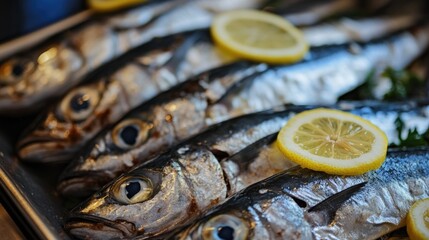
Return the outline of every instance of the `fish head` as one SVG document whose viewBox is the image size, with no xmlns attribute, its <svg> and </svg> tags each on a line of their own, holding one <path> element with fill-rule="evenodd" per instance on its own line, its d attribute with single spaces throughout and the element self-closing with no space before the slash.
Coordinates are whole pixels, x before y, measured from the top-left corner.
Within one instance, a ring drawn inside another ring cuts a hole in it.
<svg viewBox="0 0 429 240">
<path fill-rule="evenodd" d="M 144 210 L 139 203 L 143 203 L 152 199 L 159 192 L 160 184 L 162 177 L 162 172 L 154 170 L 148 169 L 146 170 L 138 171 L 118 179 L 118 181 L 95 195 L 80 207 L 72 211 L 67 223 L 66 227 L 72 235 L 83 238 L 89 236 L 101 239 L 105 239 L 131 237 L 137 235 L 137 224 L 138 211 Z M 123 216 L 121 211 L 125 211 Z"/>
<path fill-rule="evenodd" d="M 226 185 L 223 180 L 222 170 L 215 156 L 205 149 L 194 149 L 190 147 L 183 147 L 178 150 L 167 153 L 150 162 L 123 175 L 107 185 L 99 192 L 90 197 L 87 201 L 71 211 L 71 215 L 66 224 L 66 228 L 72 235 L 83 238 L 95 234 L 113 234 L 107 238 L 116 237 L 118 233 L 124 234 L 120 237 L 128 237 L 134 234 L 145 237 L 158 236 L 173 229 L 184 222 L 191 220 L 206 207 L 217 203 L 226 197 Z M 117 230 L 102 232 L 100 231 L 113 227 L 117 229 L 126 229 L 125 231 Z"/>
<path fill-rule="evenodd" d="M 194 239 L 232 239 L 236 240 L 253 239 L 311 239 L 311 227 L 304 218 L 304 211 L 291 197 L 272 194 L 268 189 L 260 189 L 260 191 L 247 195 L 246 191 L 240 193 L 225 203 L 210 211 L 206 216 L 175 234 L 175 239 L 187 240 Z"/>
<path fill-rule="evenodd" d="M 63 195 L 68 196 L 84 195 L 94 192 L 99 189 L 111 180 L 132 167 L 148 160 L 156 153 L 167 149 L 175 142 L 174 129 L 170 121 L 163 110 L 157 108 L 152 111 L 142 111 L 142 113 L 129 115 L 125 117 L 111 128 L 106 130 L 96 137 L 92 143 L 84 150 L 80 156 L 67 167 L 61 176 L 58 188 Z"/>
<path fill-rule="evenodd" d="M 35 51 L 31 54 L 24 56 L 20 56 L 6 60 L 0 66 L 0 106 L 5 109 L 23 109 L 31 111 L 29 108 L 34 107 L 34 103 L 39 101 L 47 96 L 57 96 L 65 92 L 73 83 L 69 78 L 70 74 L 76 72 L 83 64 L 82 58 L 77 52 L 66 46 L 56 44 L 45 47 L 40 51 Z"/>
<path fill-rule="evenodd" d="M 94 84 L 85 85 L 75 88 L 65 95 L 58 104 L 54 105 L 45 113 L 39 116 L 39 119 L 32 124 L 24 133 L 17 146 L 19 157 L 25 161 L 42 162 L 56 162 L 70 159 L 84 143 L 98 132 L 103 125 L 110 113 L 108 106 L 112 105 L 106 102 L 106 98 L 102 98 L 105 87 L 102 81 Z"/>
<path fill-rule="evenodd" d="M 35 70 L 36 65 L 37 64 L 26 58 L 21 58 L 17 57 L 12 59 L 7 60 L 0 65 L 0 82 L 2 87 L 13 86 L 25 81 L 31 73 Z"/>
</svg>

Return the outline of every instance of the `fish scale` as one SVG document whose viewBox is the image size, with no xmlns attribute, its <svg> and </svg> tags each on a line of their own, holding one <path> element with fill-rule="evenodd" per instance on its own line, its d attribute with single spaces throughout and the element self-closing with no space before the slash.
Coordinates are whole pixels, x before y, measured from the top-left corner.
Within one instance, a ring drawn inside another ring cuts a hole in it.
<svg viewBox="0 0 429 240">
<path fill-rule="evenodd" d="M 27 51 L 22 52 L 1 62 L 0 67 L 0 80 L 2 84 L 0 91 L 0 114 L 5 115 L 21 115 L 37 111 L 51 99 L 61 96 L 68 90 L 80 82 L 84 81 L 87 75 L 120 56 L 129 50 L 131 51 L 138 46 L 148 42 L 155 38 L 209 27 L 213 16 L 220 10 L 215 6 L 211 6 L 213 11 L 209 11 L 206 1 L 176 0 L 151 2 L 131 10 L 104 17 L 94 17 L 86 22 L 51 39 Z M 255 8 L 262 5 L 266 0 L 253 0 L 230 5 L 233 9 L 242 7 Z M 14 66 L 21 66 L 25 71 L 21 74 L 15 74 L 10 70 Z M 71 69 L 68 65 L 74 66 Z"/>
<path fill-rule="evenodd" d="M 67 228 L 72 235 L 79 237 L 89 236 L 98 238 L 97 228 L 113 220 L 117 225 L 108 227 L 112 233 L 129 237 L 136 236 L 143 239 L 153 236 L 161 236 L 178 227 L 191 223 L 194 218 L 223 202 L 228 197 L 234 197 L 236 193 L 252 184 L 265 179 L 279 172 L 292 168 L 295 164 L 287 160 L 275 146 L 276 132 L 295 114 L 317 106 L 287 106 L 281 111 L 270 111 L 243 116 L 214 125 L 205 131 L 181 143 L 148 162 L 137 167 L 105 186 L 97 193 L 71 211 L 71 215 Z M 314 207 L 325 199 L 340 191 L 366 181 L 366 177 L 331 177 L 329 181 L 324 181 L 324 175 L 316 173 L 304 178 L 301 170 L 289 171 L 289 184 L 281 190 L 307 207 Z M 394 125 L 395 120 L 388 117 L 390 112 L 404 118 L 414 116 L 422 124 L 428 124 L 428 115 L 423 114 L 422 109 L 428 109 L 427 103 L 415 103 L 415 102 L 392 104 L 374 102 L 367 104 L 348 102 L 333 107 L 364 115 L 371 121 L 378 119 L 381 128 Z M 155 190 L 149 198 L 136 201 L 124 198 L 120 187 L 138 181 L 149 181 Z M 79 181 L 78 177 L 71 175 L 70 183 L 65 176 L 59 189 L 82 191 L 82 184 L 96 185 L 95 181 Z M 133 225 L 136 230 L 128 232 L 120 231 L 118 219 Z M 260 188 L 261 193 L 272 196 L 271 188 Z M 416 122 L 409 122 L 405 128 L 408 129 L 416 127 Z M 160 177 L 155 179 L 150 173 L 157 172 Z M 165 209 L 175 209 L 171 212 L 165 212 Z M 97 217 L 98 221 L 91 221 L 92 217 Z M 98 178 L 94 174 L 90 180 Z M 394 169 L 385 167 L 386 173 L 388 169 Z"/>
<path fill-rule="evenodd" d="M 91 139 L 103 129 L 110 126 L 131 109 L 199 72 L 237 60 L 218 48 L 208 39 L 199 41 L 194 35 L 186 32 L 154 40 L 140 46 L 84 76 L 83 83 L 72 89 L 52 107 L 44 121 L 36 122 L 39 126 L 31 132 L 24 135 L 17 147 L 21 159 L 25 161 L 44 162 L 52 162 L 67 161 Z M 192 23 L 185 24 L 180 21 L 171 21 L 175 24 L 189 26 L 207 21 L 194 20 L 199 16 L 195 11 L 199 10 L 204 18 L 212 15 L 204 11 L 199 4 L 205 8 L 208 2 L 203 2 L 185 4 L 148 23 L 150 27 L 137 28 L 135 34 L 129 35 L 131 31 L 123 26 L 138 27 L 132 24 L 133 20 L 142 25 L 153 15 L 141 16 L 143 9 L 137 8 L 116 17 L 108 18 L 107 22 L 112 25 L 113 29 L 96 27 L 103 23 L 93 24 L 84 29 L 81 38 L 70 36 L 77 52 L 82 52 L 81 60 L 95 57 L 99 61 L 90 61 L 84 64 L 88 69 L 90 65 L 98 66 L 106 57 L 99 56 L 117 54 L 130 41 L 129 37 L 138 42 L 144 42 L 154 36 L 162 36 L 167 34 L 158 32 L 159 28 L 166 19 L 176 18 L 185 12 L 192 12 Z M 359 19 L 353 22 L 354 28 L 363 28 L 370 22 L 376 21 L 379 27 L 375 34 L 370 34 L 364 38 L 357 34 L 350 34 L 341 27 L 335 28 L 325 31 L 324 24 L 302 28 L 310 45 L 316 46 L 342 43 L 364 39 L 378 38 L 392 32 L 414 25 L 420 16 L 416 15 L 412 17 L 390 16 L 386 13 L 387 17 L 374 17 Z M 283 85 L 280 80 L 268 85 L 262 84 L 255 88 L 260 90 L 247 94 L 262 101 L 251 100 L 256 109 L 264 109 L 266 105 L 270 106 L 280 98 L 280 102 L 290 102 L 299 103 L 302 96 L 298 94 L 293 96 L 284 97 L 275 90 L 290 87 L 294 92 L 303 91 L 311 91 L 304 88 L 314 88 L 311 81 L 298 87 L 296 83 Z M 226 111 L 224 105 L 218 103 L 232 94 L 224 93 L 226 87 L 230 92 L 252 84 L 252 80 L 238 81 L 232 75 L 217 81 L 210 81 L 204 94 L 212 106 L 207 111 L 206 115 L 221 115 Z M 72 99 L 72 94 L 80 94 L 90 98 L 88 102 L 99 102 L 98 106 L 92 106 L 79 115 L 75 114 L 76 110 L 62 111 Z M 105 32 L 116 37 L 104 39 L 95 47 L 84 40 L 100 33 Z M 324 54 L 333 54 L 335 47 L 324 47 L 325 51 L 313 51 L 309 59 L 319 58 Z M 102 89 L 97 88 L 95 82 L 106 82 L 107 86 Z M 320 97 L 324 101 L 335 94 L 327 93 Z M 153 5 L 156 11 L 166 6 L 162 5 Z M 181 127 L 174 127 L 180 135 L 187 135 L 182 133 Z M 209 124 L 220 121 L 221 118 L 213 120 L 209 117 Z M 344 20 L 340 19 L 332 25 L 341 25 Z M 69 114 L 81 116 L 77 119 L 69 118 Z M 259 72 L 268 66 L 260 64 Z M 328 77 L 326 81 L 338 83 L 341 81 L 330 81 L 333 77 Z M 236 96 L 233 104 L 241 104 Z M 172 121 L 183 126 L 183 121 L 176 122 L 177 118 Z M 102 46 L 114 46 L 101 51 Z M 73 138 L 68 138 L 68 132 L 73 132 Z M 145 36 L 147 40 L 139 40 L 139 36 Z M 206 32 L 201 38 L 210 38 Z M 275 79 L 279 75 L 272 71 Z M 319 30 L 326 33 L 322 37 Z M 249 72 L 253 71 L 253 67 L 249 67 Z M 245 5 L 254 3 L 246 1 Z M 90 90 L 96 88 L 98 93 Z M 402 24 L 391 24 L 396 21 Z M 113 40 L 120 43 L 114 45 Z M 21 88 L 29 90 L 28 86 Z M 195 133 L 200 128 L 195 127 Z M 94 27 L 94 31 L 87 30 Z M 178 140 L 184 138 L 179 135 Z M 229 87 L 230 84 L 238 86 Z M 119 31 L 119 36 L 114 35 Z M 227 71 L 228 65 L 223 70 Z M 338 9 L 333 11 L 343 11 Z"/>
<path fill-rule="evenodd" d="M 232 198 L 212 211 L 206 216 L 181 232 L 174 235 L 173 239 L 199 239 L 204 232 L 214 237 L 218 235 L 216 226 L 230 226 L 236 231 L 246 231 L 249 238 L 256 239 L 303 239 L 329 239 L 376 239 L 405 225 L 405 217 L 409 208 L 416 200 L 429 197 L 429 168 L 427 161 L 429 154 L 428 149 L 422 150 L 413 150 L 389 152 L 385 162 L 378 170 L 356 177 L 344 176 L 335 176 L 296 167 L 292 170 L 282 172 L 261 182 L 255 184 L 238 193 Z M 323 189 L 327 186 L 336 186 L 331 190 L 323 190 L 323 195 L 312 191 L 313 186 L 317 184 L 317 189 Z M 231 226 L 228 220 L 234 218 L 243 223 L 242 227 Z M 416 182 L 420 183 L 421 192 L 414 192 L 410 191 Z M 303 201 L 305 205 L 298 206 L 298 201 Z M 216 218 L 222 217 L 220 221 L 214 222 Z M 308 196 L 300 192 L 308 192 Z"/>
<path fill-rule="evenodd" d="M 60 181 L 62 193 L 68 195 L 70 190 L 84 193 L 85 181 L 95 182 L 88 173 L 88 180 L 84 180 L 85 172 L 97 172 L 102 175 L 117 176 L 131 167 L 127 163 L 133 162 L 139 164 L 179 142 L 219 122 L 249 113 L 269 109 L 286 103 L 299 104 L 333 104 L 339 96 L 359 86 L 373 69 L 382 70 L 387 66 L 405 67 L 413 57 L 417 57 L 425 49 L 428 42 L 426 28 L 422 28 L 413 35 L 408 32 L 400 33 L 391 37 L 360 45 L 360 51 L 356 52 L 350 51 L 349 45 L 345 45 L 315 48 L 311 51 L 309 57 L 301 62 L 285 66 L 270 67 L 263 64 L 237 63 L 217 69 L 185 82 L 143 104 L 126 115 L 114 126 L 93 140 L 91 146 L 106 146 L 103 152 L 89 146 L 86 151 L 74 160 L 65 171 Z M 138 122 L 148 126 L 139 130 L 144 138 L 139 138 L 140 142 L 132 146 L 122 144 L 121 138 L 116 133 L 125 127 Z M 77 185 L 72 187 L 66 183 L 69 178 Z M 79 175 L 82 179 L 73 179 L 67 175 Z M 100 184 L 107 183 L 110 178 L 106 178 Z M 411 55 L 404 57 L 404 52 Z"/>
<path fill-rule="evenodd" d="M 55 104 L 47 111 L 47 115 L 36 122 L 36 127 L 29 130 L 18 144 L 20 158 L 25 161 L 48 162 L 52 161 L 56 162 L 67 160 L 91 139 L 104 128 L 119 120 L 127 111 L 150 99 L 165 90 L 184 81 L 187 77 L 206 69 L 211 68 L 229 61 L 218 54 L 208 38 L 206 31 L 196 31 L 194 32 L 183 33 L 156 40 L 140 47 L 138 51 L 123 57 L 115 63 L 106 67 L 111 73 L 106 76 L 99 76 L 95 73 L 86 83 L 75 88 L 71 91 L 59 102 Z M 88 109 L 72 109 L 74 96 L 87 96 Z M 71 138 L 65 133 L 73 131 L 78 133 L 75 138 Z M 208 60 L 196 63 L 195 58 Z M 201 47 L 205 48 L 205 52 L 198 51 Z M 59 143 L 52 148 L 53 142 Z M 45 141 L 38 141 L 42 136 Z"/>
</svg>

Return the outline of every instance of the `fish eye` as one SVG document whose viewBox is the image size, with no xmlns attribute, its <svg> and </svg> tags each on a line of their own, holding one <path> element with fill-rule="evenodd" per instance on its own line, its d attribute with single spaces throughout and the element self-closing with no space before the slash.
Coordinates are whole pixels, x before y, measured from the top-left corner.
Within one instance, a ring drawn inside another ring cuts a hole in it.
<svg viewBox="0 0 429 240">
<path fill-rule="evenodd" d="M 83 88 L 79 88 L 69 93 L 61 103 L 60 107 L 61 111 L 66 118 L 75 121 L 80 121 L 85 119 L 91 115 L 96 107 L 100 100 L 100 96 L 97 90 L 89 87 L 85 87 Z"/>
<path fill-rule="evenodd" d="M 152 181 L 145 177 L 141 177 L 133 176 L 131 177 L 127 177 L 119 181 L 112 186 L 112 194 L 114 199 L 118 202 L 124 204 L 133 204 L 145 201 L 152 197 L 154 191 Z"/>
<path fill-rule="evenodd" d="M 2 82 L 4 82 L 9 83 L 14 82 L 27 73 L 32 69 L 32 64 L 26 63 L 23 61 L 13 60 L 9 60 L 1 65 L 0 68 L 0 78 Z"/>
<path fill-rule="evenodd" d="M 117 127 L 115 127 L 112 133 L 112 137 L 114 144 L 118 147 L 122 149 L 129 149 L 135 146 L 139 145 L 147 140 L 153 125 L 139 119 L 132 119 L 121 122 Z"/>
<path fill-rule="evenodd" d="M 202 236 L 204 240 L 243 240 L 247 238 L 249 232 L 249 228 L 247 224 L 241 219 L 232 215 L 224 214 L 213 217 L 202 226 Z"/>
<path fill-rule="evenodd" d="M 22 75 L 24 73 L 25 69 L 23 65 L 19 63 L 15 63 L 12 67 L 12 68 L 11 72 L 13 76 L 18 77 Z"/>
</svg>

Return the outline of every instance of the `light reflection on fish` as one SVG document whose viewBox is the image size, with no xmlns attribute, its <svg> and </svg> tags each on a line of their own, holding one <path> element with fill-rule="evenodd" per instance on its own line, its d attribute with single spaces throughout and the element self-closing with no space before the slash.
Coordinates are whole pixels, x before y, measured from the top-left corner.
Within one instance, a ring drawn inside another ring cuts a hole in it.
<svg viewBox="0 0 429 240">
<path fill-rule="evenodd" d="M 59 95 L 69 88 L 77 83 L 85 74 L 109 60 L 122 53 L 129 48 L 129 44 L 120 36 L 122 33 L 116 32 L 113 25 L 110 25 L 105 19 L 91 21 L 74 30 L 67 32 L 50 42 L 30 51 L 19 54 L 4 61 L 0 66 L 0 113 L 14 115 L 19 111 L 34 111 L 46 98 Z M 177 4 L 173 1 L 160 4 L 151 4 L 137 9 L 142 14 L 147 14 L 151 16 L 145 22 L 141 22 L 143 25 L 152 19 L 169 10 Z"/>
<path fill-rule="evenodd" d="M 236 195 L 202 219 L 174 237 L 174 239 L 321 239 L 376 239 L 405 225 L 405 217 L 411 205 L 420 199 L 429 197 L 429 150 L 423 150 L 390 152 L 380 169 L 360 176 L 338 176 L 325 174 L 297 167 L 281 173 L 249 187 Z"/>
<path fill-rule="evenodd" d="M 372 43 L 360 45 L 357 51 L 350 51 L 349 46 L 340 46 L 314 49 L 307 60 L 293 65 L 268 68 L 264 65 L 256 65 L 252 68 L 246 67 L 246 74 L 253 74 L 246 78 L 233 77 L 224 69 L 221 75 L 199 78 L 188 81 L 160 95 L 129 113 L 111 129 L 98 136 L 94 141 L 64 172 L 60 189 L 65 195 L 87 193 L 82 188 L 100 186 L 124 171 L 167 149 L 174 144 L 199 132 L 212 124 L 244 114 L 268 109 L 285 103 L 302 104 L 334 104 L 338 97 L 361 84 L 372 69 L 383 69 L 388 65 L 398 68 L 402 68 L 423 51 L 427 44 L 428 36 L 426 30 L 412 34 L 408 32 L 399 34 L 391 38 Z M 85 184 L 85 182 L 98 182 L 102 184 Z M 236 73 L 236 69 L 229 69 Z"/>
<path fill-rule="evenodd" d="M 102 68 L 99 72 L 106 70 L 105 76 L 115 68 L 114 62 L 130 62 L 119 70 L 107 77 L 103 78 L 90 77 L 91 80 L 72 89 L 36 124 L 34 129 L 26 131 L 29 133 L 18 143 L 18 152 L 21 159 L 26 161 L 45 162 L 56 162 L 70 159 L 77 151 L 102 129 L 116 121 L 128 111 L 137 105 L 147 100 L 160 92 L 170 88 L 187 77 L 202 71 L 234 60 L 228 54 L 218 49 L 208 40 L 193 46 L 192 38 L 187 40 L 181 48 L 167 52 L 162 52 L 149 53 L 144 56 L 137 57 L 137 60 L 126 55 L 133 55 L 141 49 L 159 48 L 156 43 L 158 40 L 160 46 L 165 45 L 158 39 L 147 46 L 138 47 L 131 52 Z M 350 34 L 352 29 L 359 29 L 371 24 L 366 23 L 377 21 L 377 31 L 366 34 L 365 40 L 376 38 L 399 30 L 415 24 L 419 18 L 416 14 L 411 17 L 401 16 L 378 17 L 353 21 L 353 26 L 344 31 L 343 21 L 328 26 L 340 26 L 327 29 L 325 24 L 304 28 L 304 34 L 310 45 L 316 46 L 337 44 L 364 39 L 360 34 Z M 139 22 L 148 17 L 140 16 L 138 9 L 128 13 L 122 18 L 113 18 L 108 20 L 117 27 L 136 27 L 129 25 L 134 21 Z M 71 101 L 78 101 L 73 105 L 76 109 L 70 107 Z M 143 65 L 150 70 L 143 70 L 139 65 Z M 165 37 L 170 40 L 174 43 L 174 37 Z M 87 98 L 88 103 L 84 104 L 83 98 Z M 189 34 L 184 33 L 179 35 L 188 36 Z"/>
<path fill-rule="evenodd" d="M 61 35 L 54 40 L 46 43 L 32 50 L 4 60 L 0 66 L 0 113 L 8 115 L 24 114 L 39 109 L 48 99 L 59 96 L 84 79 L 87 74 L 112 59 L 137 46 L 154 38 L 181 32 L 209 27 L 213 16 L 220 12 L 236 9 L 261 7 L 266 4 L 266 0 L 231 1 L 227 0 L 217 1 L 205 0 L 195 1 L 177 0 L 175 1 L 164 1 L 133 9 L 117 15 L 94 20 Z M 304 18 L 311 18 L 314 24 L 324 18 L 361 6 L 359 0 L 337 0 L 316 4 L 323 12 L 320 17 L 320 12 L 314 13 L 314 1 L 299 1 L 304 7 L 301 13 L 307 13 Z M 382 1 L 381 4 L 365 6 L 361 10 L 370 13 L 385 5 L 389 5 L 390 1 Z"/>
<path fill-rule="evenodd" d="M 220 51 L 212 44 L 206 31 L 198 31 L 189 33 L 185 33 L 154 40 L 118 60 L 113 67 L 106 67 L 111 73 L 113 68 L 119 69 L 111 74 L 101 77 L 95 77 L 86 83 L 74 88 L 59 102 L 51 107 L 47 113 L 40 118 L 23 138 L 18 142 L 18 154 L 22 160 L 38 162 L 56 162 L 69 159 L 93 137 L 103 129 L 117 121 L 127 112 L 141 103 L 178 84 L 187 78 L 200 72 L 232 61 L 232 57 Z"/>
<path fill-rule="evenodd" d="M 203 6 L 208 0 L 198 1 L 161 1 L 161 3 L 152 3 L 117 16 L 95 19 L 63 34 L 48 42 L 31 50 L 5 60 L 0 65 L 0 113 L 8 115 L 24 114 L 39 109 L 48 99 L 59 96 L 84 79 L 87 74 L 130 49 L 149 41 L 156 37 L 166 36 L 171 34 L 208 27 L 217 9 L 213 8 L 209 10 Z M 245 7 L 257 7 L 264 3 L 264 0 L 253 0 L 240 3 Z M 241 8 L 240 4 L 229 5 L 232 9 Z"/>
<path fill-rule="evenodd" d="M 94 238 L 94 239 L 138 236 L 144 238 L 160 235 L 180 226 L 191 223 L 192 219 L 209 209 L 220 204 L 225 199 L 240 190 L 254 183 L 295 165 L 286 159 L 279 151 L 273 143 L 276 137 L 276 133 L 290 117 L 299 112 L 312 108 L 308 106 L 289 106 L 283 111 L 258 113 L 241 117 L 215 125 L 204 132 L 182 143 L 146 164 L 142 165 L 123 175 L 108 185 L 72 211 L 71 217 L 66 227 L 70 233 L 79 238 Z M 374 103 L 345 103 L 335 107 L 350 111 L 370 120 L 389 133 L 397 117 L 414 119 L 416 121 L 407 123 L 407 129 L 416 127 L 428 129 L 429 125 L 429 107 L 426 102 L 420 106 L 415 103 L 392 104 Z M 393 142 L 398 133 L 387 134 Z M 82 191 L 83 187 L 75 183 L 75 191 Z M 103 175 L 97 174 L 87 180 L 95 180 Z M 89 181 L 85 183 L 94 187 L 97 183 Z M 65 184 L 60 188 L 70 187 Z"/>
</svg>

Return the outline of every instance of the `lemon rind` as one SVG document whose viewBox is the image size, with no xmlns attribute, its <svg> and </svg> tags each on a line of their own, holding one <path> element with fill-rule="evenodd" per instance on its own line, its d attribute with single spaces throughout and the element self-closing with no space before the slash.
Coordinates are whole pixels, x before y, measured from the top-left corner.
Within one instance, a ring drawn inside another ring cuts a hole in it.
<svg viewBox="0 0 429 240">
<path fill-rule="evenodd" d="M 295 162 L 303 167 L 318 171 L 322 171 L 330 174 L 345 175 L 359 175 L 371 170 L 374 170 L 380 167 L 385 160 L 388 141 L 384 132 L 370 122 L 355 115 L 337 110 L 327 109 L 321 109 L 311 110 L 301 113 L 288 121 L 287 126 L 283 127 L 278 135 L 278 146 L 280 149 L 290 160 Z M 371 151 L 351 160 L 336 159 L 315 155 L 303 149 L 293 141 L 293 138 L 288 136 L 293 136 L 299 126 L 319 117 L 333 117 L 343 121 L 350 121 L 358 123 L 371 132 L 375 133 L 374 135 L 375 139 Z"/>
<path fill-rule="evenodd" d="M 144 3 L 147 0 L 127 0 L 117 1 L 119 0 L 113 1 L 104 1 L 102 2 L 98 0 L 87 0 L 89 7 L 95 11 L 102 12 L 114 11 L 117 10 L 128 7 Z"/>
<path fill-rule="evenodd" d="M 304 40 L 304 37 L 301 32 L 283 18 L 276 15 L 255 10 L 236 10 L 219 15 L 214 19 L 211 31 L 214 42 L 222 48 L 238 56 L 251 60 L 258 61 L 262 61 L 275 64 L 296 62 L 303 58 L 308 50 L 309 46 Z M 296 40 L 297 44 L 294 48 L 274 49 L 260 49 L 251 47 L 238 43 L 233 39 L 230 36 L 226 30 L 225 25 L 235 19 L 239 19 L 260 20 L 269 23 L 286 30 Z"/>
<path fill-rule="evenodd" d="M 424 217 L 419 214 L 426 212 L 424 211 L 429 209 L 429 198 L 428 198 L 417 201 L 411 207 L 407 216 L 407 232 L 411 240 L 418 240 L 429 239 L 429 230 L 425 225 L 423 221 L 418 221 Z"/>
</svg>

